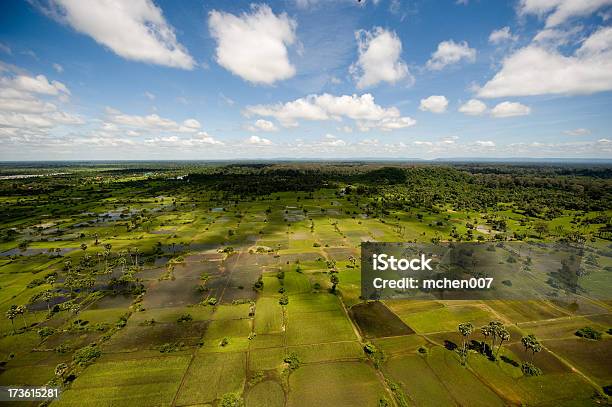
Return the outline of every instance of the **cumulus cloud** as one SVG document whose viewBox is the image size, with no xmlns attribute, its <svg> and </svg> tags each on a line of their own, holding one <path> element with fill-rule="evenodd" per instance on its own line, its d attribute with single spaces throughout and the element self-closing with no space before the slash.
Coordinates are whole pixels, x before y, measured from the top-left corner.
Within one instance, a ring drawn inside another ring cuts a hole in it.
<svg viewBox="0 0 612 407">
<path fill-rule="evenodd" d="M 584 128 L 575 128 L 577 129 L 568 130 L 564 131 L 564 134 L 571 136 L 584 136 L 592 134 L 590 133 L 592 132 L 588 129 Z"/>
<path fill-rule="evenodd" d="M 24 75 L 18 75 L 12 78 L 2 78 L 0 81 L 0 85 L 4 88 L 13 89 L 33 93 L 56 96 L 60 94 L 70 95 L 70 91 L 63 83 L 54 80 L 50 81 L 43 75 L 32 76 Z"/>
<path fill-rule="evenodd" d="M 535 15 L 541 18 L 546 17 L 546 27 L 552 27 L 557 26 L 572 18 L 587 16 L 606 6 L 612 5 L 612 0 L 521 0 L 518 10 L 520 15 Z"/>
<path fill-rule="evenodd" d="M 393 84 L 405 78 L 413 80 L 408 70 L 407 66 L 401 59 L 402 44 L 396 33 L 384 29 L 380 27 L 375 27 L 373 31 L 361 30 L 357 31 L 355 35 L 358 45 L 359 56 L 357 61 L 350 66 L 350 71 L 357 83 L 357 87 L 361 89 L 379 84 L 381 82 L 387 82 Z"/>
<path fill-rule="evenodd" d="M 295 75 L 295 69 L 289 59 L 287 46 L 293 45 L 296 40 L 296 22 L 285 14 L 275 15 L 268 5 L 251 5 L 251 13 L 245 12 L 238 16 L 233 14 L 214 10 L 210 12 L 208 21 L 211 34 L 217 42 L 216 55 L 217 63 L 236 75 L 250 82 L 258 84 L 272 84 L 277 81 L 287 79 Z"/>
<path fill-rule="evenodd" d="M 449 102 L 445 96 L 433 95 L 425 99 L 421 99 L 419 109 L 422 111 L 429 111 L 433 113 L 442 113 L 446 111 Z"/>
<path fill-rule="evenodd" d="M 61 102 L 71 93 L 63 83 L 56 81 L 49 81 L 44 75 L 30 76 L 23 74 L 13 76 L 6 76 L 0 77 L 0 128 L 11 129 L 10 134 L 15 135 L 43 135 L 53 128 L 64 125 L 77 125 L 83 123 L 82 117 L 61 110 L 55 102 L 54 98 Z"/>
<path fill-rule="evenodd" d="M 487 108 L 486 104 L 481 101 L 477 99 L 471 99 L 459 107 L 458 111 L 467 115 L 474 116 L 478 116 L 483 114 L 486 112 Z"/>
<path fill-rule="evenodd" d="M 457 43 L 452 40 L 444 41 L 438 44 L 437 50 L 432 54 L 426 65 L 429 70 L 441 70 L 447 66 L 464 60 L 468 62 L 474 62 L 476 58 L 476 50 L 469 47 L 468 43 L 465 41 Z"/>
<path fill-rule="evenodd" d="M 271 140 L 257 136 L 253 135 L 246 141 L 248 144 L 264 146 L 272 145 L 273 144 Z"/>
<path fill-rule="evenodd" d="M 499 72 L 477 91 L 478 96 L 487 98 L 550 94 L 587 94 L 604 91 L 612 90 L 612 26 L 599 29 L 589 36 L 571 56 L 566 56 L 554 49 L 548 49 L 536 44 L 532 44 L 519 50 L 505 59 Z"/>
<path fill-rule="evenodd" d="M 106 110 L 107 116 L 107 124 L 125 126 L 134 129 L 142 129 L 156 131 L 195 133 L 201 129 L 201 124 L 195 119 L 186 119 L 181 124 L 171 119 L 161 117 L 157 114 L 143 115 L 129 115 L 108 107 Z"/>
<path fill-rule="evenodd" d="M 400 111 L 395 107 L 385 108 L 375 103 L 374 98 L 371 94 L 334 96 L 326 93 L 320 95 L 311 95 L 288 102 L 269 105 L 262 105 L 248 106 L 243 112 L 247 117 L 256 116 L 272 117 L 285 127 L 294 127 L 299 125 L 298 120 L 320 121 L 329 120 L 341 120 L 345 118 L 354 120 L 363 132 L 373 128 L 384 130 L 391 130 L 409 127 L 415 125 L 416 121 L 409 117 L 402 117 Z"/>
<path fill-rule="evenodd" d="M 155 5 L 151 0 L 133 0 L 127 1 L 118 0 L 92 1 L 70 0 L 50 0 L 50 9 L 46 10 L 47 14 L 52 14 L 78 31 L 90 36 L 97 42 L 107 47 L 118 55 L 126 59 L 185 69 L 192 69 L 196 63 L 188 52 L 177 40 L 173 27 L 167 23 L 160 8 Z"/>
<path fill-rule="evenodd" d="M 492 31 L 488 38 L 489 42 L 493 44 L 497 44 L 508 41 L 515 41 L 519 38 L 517 36 L 512 34 L 509 27 L 505 25 L 505 27 Z"/>
<path fill-rule="evenodd" d="M 247 130 L 255 132 L 258 131 L 271 132 L 276 131 L 279 129 L 278 128 L 275 124 L 270 121 L 262 119 L 257 119 L 253 125 L 247 126 Z"/>
<path fill-rule="evenodd" d="M 517 102 L 510 102 L 506 101 L 498 104 L 491 110 L 491 115 L 496 118 L 503 118 L 520 116 L 529 115 L 531 111 L 530 107 L 529 107 Z"/>
</svg>

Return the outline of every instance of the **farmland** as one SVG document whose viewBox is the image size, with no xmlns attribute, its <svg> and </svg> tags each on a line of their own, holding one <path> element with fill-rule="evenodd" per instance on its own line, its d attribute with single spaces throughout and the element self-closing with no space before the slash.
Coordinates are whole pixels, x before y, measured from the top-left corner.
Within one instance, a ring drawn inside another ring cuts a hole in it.
<svg viewBox="0 0 612 407">
<path fill-rule="evenodd" d="M 106 163 L 33 168 L 3 165 L 0 174 L 49 173 L 53 176 L 1 180 L 0 305 L 7 316 L 0 321 L 0 385 L 52 385 L 62 387 L 62 395 L 51 406 L 204 405 L 297 406 L 516 405 L 588 405 L 606 402 L 612 381 L 612 302 L 609 297 L 612 267 L 611 219 L 612 213 L 612 170 L 607 167 L 570 167 L 502 165 L 313 164 L 297 163 L 239 165 L 183 163 Z M 468 241 L 495 244 L 519 240 L 527 242 L 578 241 L 589 245 L 583 283 L 591 295 L 573 295 L 571 301 L 493 301 L 397 300 L 367 302 L 360 298 L 360 243 L 367 241 L 404 242 Z M 510 337 L 489 347 L 492 338 L 479 330 L 494 320 L 502 325 Z M 540 349 L 526 348 L 521 338 L 534 334 Z M 586 326 L 601 334 L 596 339 L 575 335 Z M 456 330 L 462 323 L 471 323 L 474 329 L 467 337 Z M 538 375 L 525 372 L 525 362 L 538 368 Z"/>
</svg>

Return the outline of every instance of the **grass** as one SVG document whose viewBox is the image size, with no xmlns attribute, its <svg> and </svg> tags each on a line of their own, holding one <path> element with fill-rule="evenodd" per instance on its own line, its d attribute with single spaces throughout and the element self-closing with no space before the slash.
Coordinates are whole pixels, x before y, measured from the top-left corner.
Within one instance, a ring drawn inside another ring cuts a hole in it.
<svg viewBox="0 0 612 407">
<path fill-rule="evenodd" d="M 241 390 L 244 384 L 246 372 L 246 358 L 244 353 L 233 353 L 217 354 L 214 353 L 210 354 L 200 354 L 196 356 L 190 365 L 189 369 L 186 374 L 183 384 L 178 393 L 177 400 L 177 405 L 185 405 L 210 403 L 224 394 L 230 392 L 236 392 Z"/>
<path fill-rule="evenodd" d="M 288 398 L 288 406 L 308 406 L 327 405 L 352 407 L 358 405 L 377 405 L 379 397 L 386 394 L 385 390 L 376 375 L 374 369 L 367 364 L 360 362 L 335 362 L 318 365 L 305 365 L 292 372 L 289 378 L 289 387 L 292 389 Z"/>
<path fill-rule="evenodd" d="M 276 382 L 271 380 L 267 380 L 259 383 L 247 391 L 245 399 L 247 407 L 283 407 L 285 404 L 285 394 L 281 385 Z"/>
</svg>

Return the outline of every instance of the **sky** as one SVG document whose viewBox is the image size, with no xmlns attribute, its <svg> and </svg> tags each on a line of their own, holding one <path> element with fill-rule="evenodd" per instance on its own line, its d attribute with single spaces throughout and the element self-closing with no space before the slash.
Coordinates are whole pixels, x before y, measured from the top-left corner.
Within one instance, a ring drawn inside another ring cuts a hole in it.
<svg viewBox="0 0 612 407">
<path fill-rule="evenodd" d="M 255 3 L 241 1 L 83 0 L 0 1 L 0 160 L 94 160 L 335 159 L 536 158 L 612 158 L 612 0 L 516 0 L 507 2 L 479 0 L 289 0 Z"/>
</svg>

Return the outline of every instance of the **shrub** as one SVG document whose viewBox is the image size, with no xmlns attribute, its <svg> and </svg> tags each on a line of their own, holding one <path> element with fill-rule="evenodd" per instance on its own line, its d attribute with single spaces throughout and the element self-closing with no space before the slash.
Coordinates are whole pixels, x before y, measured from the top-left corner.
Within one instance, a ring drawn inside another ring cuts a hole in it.
<svg viewBox="0 0 612 407">
<path fill-rule="evenodd" d="M 52 335 L 55 331 L 53 328 L 48 327 L 44 327 L 38 330 L 38 335 L 39 335 L 41 339 L 43 339 L 47 337 Z"/>
<path fill-rule="evenodd" d="M 74 362 L 78 365 L 82 366 L 90 363 L 99 357 L 100 357 L 102 352 L 97 348 L 95 344 L 91 345 L 88 345 L 76 351 L 73 357 Z"/>
<path fill-rule="evenodd" d="M 575 331 L 575 335 L 581 337 L 594 340 L 600 340 L 602 336 L 602 333 L 588 326 Z"/>
<path fill-rule="evenodd" d="M 291 353 L 291 354 L 286 357 L 285 356 L 284 362 L 288 365 L 288 369 L 291 370 L 295 370 L 300 367 L 301 362 L 300 362 L 299 358 L 296 353 Z"/>
<path fill-rule="evenodd" d="M 222 407 L 242 407 L 244 406 L 244 402 L 242 398 L 238 395 L 234 393 L 227 393 L 222 396 L 222 397 L 220 405 Z"/>
<path fill-rule="evenodd" d="M 529 362 L 523 362 L 522 366 L 521 364 L 521 369 L 524 375 L 529 376 L 538 376 L 542 375 L 542 370 L 537 367 L 531 363 Z"/>
<path fill-rule="evenodd" d="M 189 314 L 184 314 L 180 316 L 177 321 L 179 323 L 187 322 L 191 322 L 193 319 L 193 317 Z"/>
<path fill-rule="evenodd" d="M 279 304 L 284 306 L 287 305 L 288 305 L 289 301 L 288 296 L 285 294 L 283 294 L 279 300 Z"/>
</svg>

